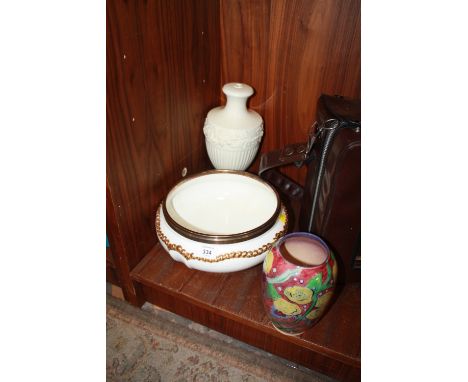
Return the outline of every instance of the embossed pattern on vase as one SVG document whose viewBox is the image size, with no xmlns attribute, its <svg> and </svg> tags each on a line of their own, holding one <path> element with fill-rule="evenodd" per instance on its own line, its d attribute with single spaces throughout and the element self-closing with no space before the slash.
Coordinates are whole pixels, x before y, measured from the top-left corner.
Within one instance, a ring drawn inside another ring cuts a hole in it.
<svg viewBox="0 0 468 382">
<path fill-rule="evenodd" d="M 245 170 L 253 161 L 258 150 L 263 134 L 263 123 L 259 124 L 255 129 L 235 130 L 214 125 L 206 118 L 203 130 L 205 134 L 207 151 L 210 159 L 214 166 L 219 169 Z"/>
</svg>

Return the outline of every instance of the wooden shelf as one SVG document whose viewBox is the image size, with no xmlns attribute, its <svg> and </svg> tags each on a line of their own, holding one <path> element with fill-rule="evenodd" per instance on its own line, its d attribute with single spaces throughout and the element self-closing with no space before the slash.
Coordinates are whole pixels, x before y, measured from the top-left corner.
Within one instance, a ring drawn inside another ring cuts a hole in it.
<svg viewBox="0 0 468 382">
<path fill-rule="evenodd" d="M 349 284 L 337 288 L 334 301 L 329 310 L 315 327 L 300 336 L 287 336 L 274 329 L 264 311 L 261 295 L 261 265 L 239 272 L 223 274 L 208 273 L 190 269 L 180 263 L 173 261 L 158 243 L 131 272 L 131 277 L 147 301 L 247 343 L 341 380 L 360 380 L 360 283 Z"/>
</svg>

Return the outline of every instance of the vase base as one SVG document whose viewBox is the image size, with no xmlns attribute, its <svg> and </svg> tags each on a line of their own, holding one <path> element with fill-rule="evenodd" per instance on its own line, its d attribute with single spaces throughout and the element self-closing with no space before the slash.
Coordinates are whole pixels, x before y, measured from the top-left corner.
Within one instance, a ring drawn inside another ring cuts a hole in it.
<svg viewBox="0 0 468 382">
<path fill-rule="evenodd" d="M 278 331 L 283 334 L 290 336 L 299 336 L 303 334 L 305 332 L 293 333 L 286 332 L 282 330 L 277 327 L 272 323 L 272 326 Z"/>
</svg>

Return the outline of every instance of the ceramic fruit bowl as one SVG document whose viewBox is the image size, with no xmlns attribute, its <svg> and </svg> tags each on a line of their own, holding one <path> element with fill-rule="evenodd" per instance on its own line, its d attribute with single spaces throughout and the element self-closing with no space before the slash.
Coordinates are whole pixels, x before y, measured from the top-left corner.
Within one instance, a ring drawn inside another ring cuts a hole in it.
<svg viewBox="0 0 468 382">
<path fill-rule="evenodd" d="M 156 233 L 161 244 L 174 260 L 184 263 L 187 267 L 209 272 L 232 272 L 246 269 L 261 263 L 273 244 L 287 232 L 287 210 L 281 203 L 277 192 L 267 183 L 257 176 L 246 172 L 223 170 L 213 170 L 204 172 L 182 180 L 169 192 L 165 200 L 158 208 L 156 216 Z"/>
</svg>

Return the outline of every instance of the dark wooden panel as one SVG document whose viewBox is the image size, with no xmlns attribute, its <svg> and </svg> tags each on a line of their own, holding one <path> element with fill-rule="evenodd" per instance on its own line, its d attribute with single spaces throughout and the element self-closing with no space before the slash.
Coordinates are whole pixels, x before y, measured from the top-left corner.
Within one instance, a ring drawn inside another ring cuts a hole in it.
<svg viewBox="0 0 468 382">
<path fill-rule="evenodd" d="M 112 197 L 108 182 L 106 182 L 106 231 L 110 244 L 111 250 L 107 251 L 106 256 L 106 276 L 109 281 L 121 287 L 125 299 L 135 305 L 139 306 L 144 303 L 138 295 L 135 286 L 134 286 L 130 277 L 130 270 L 125 250 L 123 239 L 120 233 L 118 220 L 116 214 Z M 118 280 L 118 284 L 114 282 Z"/>
<path fill-rule="evenodd" d="M 322 320 L 312 329 L 298 337 L 283 335 L 275 330 L 265 315 L 261 295 L 260 279 L 261 265 L 243 271 L 229 274 L 211 274 L 190 269 L 178 263 L 174 262 L 161 246 L 157 244 L 132 272 L 131 276 L 140 286 L 145 299 L 157 305 L 253 345 L 341 379 L 354 378 L 359 375 L 360 363 L 360 284 L 349 284 L 340 287 L 335 300 Z M 169 270 L 174 265 L 181 265 L 176 268 L 176 275 L 159 269 Z M 215 287 L 219 284 L 219 292 Z"/>
<path fill-rule="evenodd" d="M 121 286 L 115 269 L 108 265 L 106 267 L 106 281 L 110 283 L 120 287 Z"/>
<path fill-rule="evenodd" d="M 106 281 L 118 286 L 120 286 L 120 282 L 117 275 L 115 263 L 114 263 L 111 252 L 110 253 L 110 248 L 106 247 Z"/>
<path fill-rule="evenodd" d="M 219 103 L 220 69 L 219 6 L 218 1 L 206 0 L 193 1 L 173 0 L 160 0 L 152 2 L 111 0 L 107 2 L 107 174 L 119 230 L 129 267 L 133 268 L 144 255 L 155 245 L 154 216 L 157 206 L 169 190 L 181 177 L 182 168 L 187 168 L 189 174 L 205 169 L 209 166 L 202 129 L 206 112 Z"/>
<path fill-rule="evenodd" d="M 290 144 L 306 140 L 309 127 L 315 119 L 316 101 L 321 93 L 338 94 L 360 99 L 360 0 L 257 0 L 253 1 L 231 0 L 221 0 L 222 72 L 222 83 L 234 81 L 245 82 L 256 88 L 256 94 L 251 98 L 250 106 L 264 117 L 265 125 L 265 135 L 262 145 L 261 153 Z M 303 185 L 306 173 L 291 166 L 284 172 Z M 256 170 L 258 162 L 251 169 Z"/>
<path fill-rule="evenodd" d="M 106 247 L 106 262 L 107 266 L 109 266 L 113 268 L 115 268 L 115 263 L 112 256 L 111 251 L 109 247 Z"/>
<path fill-rule="evenodd" d="M 268 78 L 268 68 L 271 58 L 269 50 L 270 46 L 270 2 L 262 0 L 258 1 L 226 0 L 221 0 L 220 12 L 222 53 L 222 83 L 233 82 L 243 82 L 254 85 L 256 93 L 250 99 L 250 106 L 260 113 L 264 113 Z"/>
</svg>

